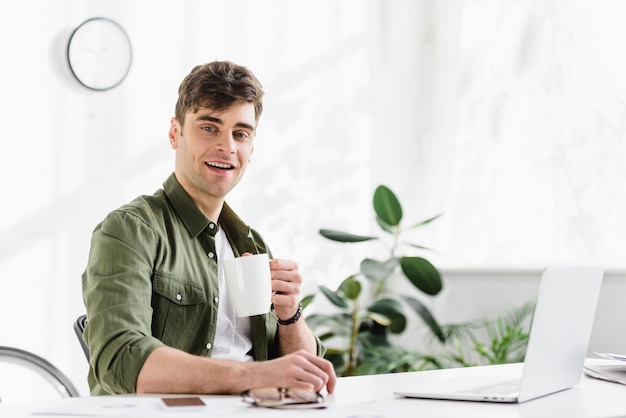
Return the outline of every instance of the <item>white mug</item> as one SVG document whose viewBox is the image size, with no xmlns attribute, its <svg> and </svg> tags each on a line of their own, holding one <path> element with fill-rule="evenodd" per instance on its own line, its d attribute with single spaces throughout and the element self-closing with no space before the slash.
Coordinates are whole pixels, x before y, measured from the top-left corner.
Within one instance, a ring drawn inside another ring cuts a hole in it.
<svg viewBox="0 0 626 418">
<path fill-rule="evenodd" d="M 271 277 L 269 263 L 269 259 L 267 254 L 256 254 L 223 260 L 224 274 L 228 292 L 231 302 L 235 309 L 237 316 L 242 317 L 269 313 L 272 298 Z"/>
</svg>

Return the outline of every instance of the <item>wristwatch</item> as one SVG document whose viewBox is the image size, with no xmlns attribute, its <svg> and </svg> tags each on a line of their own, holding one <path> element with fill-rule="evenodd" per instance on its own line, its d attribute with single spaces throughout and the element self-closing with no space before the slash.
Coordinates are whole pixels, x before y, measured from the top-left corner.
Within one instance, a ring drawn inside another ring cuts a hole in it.
<svg viewBox="0 0 626 418">
<path fill-rule="evenodd" d="M 273 303 L 271 306 L 271 312 L 273 316 L 277 321 L 280 325 L 290 325 L 298 321 L 301 317 L 303 308 L 301 303 L 300 303 L 297 311 L 293 317 L 287 320 L 283 320 L 279 318 L 275 311 Z"/>
</svg>

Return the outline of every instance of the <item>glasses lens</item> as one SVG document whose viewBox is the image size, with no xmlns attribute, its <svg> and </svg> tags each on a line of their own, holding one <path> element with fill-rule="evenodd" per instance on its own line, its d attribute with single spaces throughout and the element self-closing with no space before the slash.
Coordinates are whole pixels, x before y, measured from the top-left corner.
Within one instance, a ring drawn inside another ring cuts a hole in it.
<svg viewBox="0 0 626 418">
<path fill-rule="evenodd" d="M 242 397 L 248 402 L 252 403 L 259 406 L 271 406 L 295 404 L 307 404 L 322 403 L 323 399 L 320 394 L 312 390 L 296 388 L 253 388 L 242 393 Z"/>
<path fill-rule="evenodd" d="M 280 389 L 276 388 L 256 388 L 248 391 L 248 396 L 254 400 L 259 401 L 278 401 L 284 398 L 284 394 Z"/>
<path fill-rule="evenodd" d="M 287 396 L 295 401 L 300 402 L 307 402 L 311 403 L 313 402 L 317 402 L 320 396 L 317 392 L 311 390 L 301 389 L 291 389 L 287 392 Z"/>
</svg>

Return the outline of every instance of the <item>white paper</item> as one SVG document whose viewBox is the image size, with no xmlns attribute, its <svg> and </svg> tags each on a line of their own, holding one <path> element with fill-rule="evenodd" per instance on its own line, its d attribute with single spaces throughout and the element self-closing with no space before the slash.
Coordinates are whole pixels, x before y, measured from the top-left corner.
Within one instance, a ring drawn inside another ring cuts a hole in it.
<svg viewBox="0 0 626 418">
<path fill-rule="evenodd" d="M 600 353 L 596 352 L 595 354 L 596 354 L 602 357 L 613 360 L 624 361 L 626 362 L 626 355 L 610 353 Z"/>
<path fill-rule="evenodd" d="M 171 417 L 177 413 L 184 412 L 186 416 L 206 416 L 209 411 L 213 413 L 236 414 L 247 408 L 238 397 L 201 397 L 206 404 L 202 406 L 168 407 L 163 404 L 161 397 L 151 396 L 147 397 L 131 396 L 104 396 L 98 397 L 70 398 L 65 402 L 33 413 L 33 415 L 49 415 L 101 417 L 141 417 L 145 416 L 154 417 Z"/>
<path fill-rule="evenodd" d="M 626 384 L 626 364 L 623 365 L 619 364 L 617 365 L 585 365 L 582 372 L 587 376 L 612 382 L 622 384 Z M 609 359 L 616 360 L 623 358 L 621 361 L 626 361 L 626 357 L 609 353 L 595 353 L 601 356 Z"/>
</svg>

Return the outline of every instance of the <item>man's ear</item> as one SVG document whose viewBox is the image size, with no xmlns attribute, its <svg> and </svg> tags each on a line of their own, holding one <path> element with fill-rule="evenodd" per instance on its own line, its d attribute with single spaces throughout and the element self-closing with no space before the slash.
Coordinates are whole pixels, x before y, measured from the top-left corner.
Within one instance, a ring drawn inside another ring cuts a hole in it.
<svg viewBox="0 0 626 418">
<path fill-rule="evenodd" d="M 169 139 L 172 149 L 177 149 L 178 147 L 178 134 L 181 129 L 180 125 L 176 119 L 176 118 L 172 117 L 170 121 L 169 138 Z"/>
</svg>

